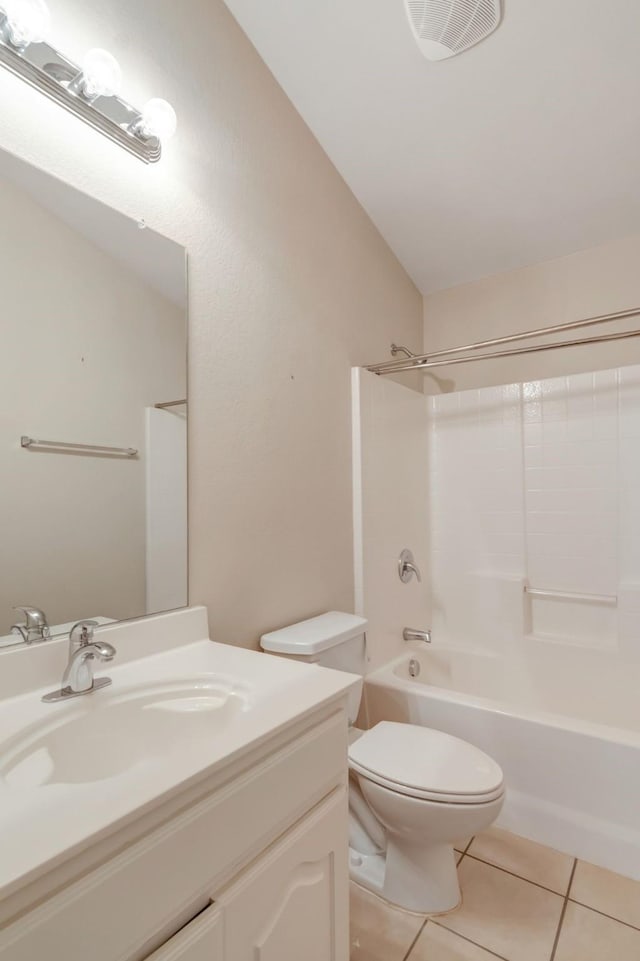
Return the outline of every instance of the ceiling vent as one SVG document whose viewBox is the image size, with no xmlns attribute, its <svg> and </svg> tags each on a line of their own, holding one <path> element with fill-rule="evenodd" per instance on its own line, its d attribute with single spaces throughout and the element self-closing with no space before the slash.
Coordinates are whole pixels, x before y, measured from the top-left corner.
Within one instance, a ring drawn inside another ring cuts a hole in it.
<svg viewBox="0 0 640 961">
<path fill-rule="evenodd" d="M 426 58 L 433 61 L 447 59 L 460 53 L 484 39 L 496 29 L 500 22 L 501 16 L 500 0 L 405 0 L 406 11 L 415 37 L 421 51 Z"/>
</svg>

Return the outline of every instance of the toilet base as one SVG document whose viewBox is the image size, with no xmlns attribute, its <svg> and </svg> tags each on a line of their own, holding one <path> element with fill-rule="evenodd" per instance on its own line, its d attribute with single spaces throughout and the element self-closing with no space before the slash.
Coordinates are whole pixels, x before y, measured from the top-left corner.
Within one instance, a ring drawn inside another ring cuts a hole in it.
<svg viewBox="0 0 640 961">
<path fill-rule="evenodd" d="M 386 861 L 385 854 L 374 854 L 368 855 L 349 848 L 349 867 L 351 879 L 358 884 L 380 897 L 384 897 L 383 891 Z"/>
<path fill-rule="evenodd" d="M 387 854 L 364 855 L 350 847 L 349 852 L 350 877 L 358 884 L 397 907 L 410 912 L 423 915 L 444 914 L 458 907 L 461 901 L 454 849 L 449 844 L 437 844 L 421 849 L 419 858 L 415 858 L 415 850 L 404 851 L 390 840 Z"/>
<path fill-rule="evenodd" d="M 411 912 L 422 914 L 444 914 L 456 908 L 461 900 L 453 843 L 461 837 L 474 835 L 485 830 L 494 822 L 500 811 L 504 800 L 504 793 L 483 802 L 455 803 L 419 798 L 397 792 L 360 775 L 359 782 L 364 798 L 385 830 L 386 845 L 384 879 L 380 893 L 385 899 Z"/>
<path fill-rule="evenodd" d="M 460 904 L 461 894 L 457 873 L 456 858 L 452 843 L 437 843 L 418 845 L 409 838 L 388 835 L 383 896 L 389 901 L 416 913 L 439 914 L 451 911 Z"/>
</svg>

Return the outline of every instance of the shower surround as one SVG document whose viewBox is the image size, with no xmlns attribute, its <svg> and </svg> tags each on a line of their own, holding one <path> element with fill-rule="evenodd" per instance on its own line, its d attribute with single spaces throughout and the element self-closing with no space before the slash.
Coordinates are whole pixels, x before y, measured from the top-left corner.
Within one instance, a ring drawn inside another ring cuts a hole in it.
<svg viewBox="0 0 640 961">
<path fill-rule="evenodd" d="M 610 652 L 611 658 L 640 663 L 640 367 L 633 367 L 429 397 L 430 464 L 429 492 L 434 634 L 450 644 L 497 652 L 516 643 L 542 642 Z"/>
</svg>

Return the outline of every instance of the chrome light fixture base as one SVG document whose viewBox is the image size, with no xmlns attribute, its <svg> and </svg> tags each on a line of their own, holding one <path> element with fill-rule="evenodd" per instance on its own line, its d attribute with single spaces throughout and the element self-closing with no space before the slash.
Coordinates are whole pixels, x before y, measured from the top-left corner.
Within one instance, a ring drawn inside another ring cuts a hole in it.
<svg viewBox="0 0 640 961">
<path fill-rule="evenodd" d="M 83 96 L 79 79 L 82 74 L 82 69 L 46 42 L 30 43 L 22 48 L 11 44 L 7 16 L 0 5 L 0 64 L 104 135 L 144 162 L 153 164 L 161 158 L 161 142 L 157 136 L 145 137 L 142 132 L 142 113 L 116 95 L 97 97 L 91 100 Z"/>
</svg>

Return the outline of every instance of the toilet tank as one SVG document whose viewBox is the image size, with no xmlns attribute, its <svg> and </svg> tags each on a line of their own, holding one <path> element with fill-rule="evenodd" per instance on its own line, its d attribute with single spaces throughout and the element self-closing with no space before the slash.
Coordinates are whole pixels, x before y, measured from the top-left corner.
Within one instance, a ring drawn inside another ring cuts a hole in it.
<svg viewBox="0 0 640 961">
<path fill-rule="evenodd" d="M 264 651 L 281 656 L 286 656 L 309 663 L 316 663 L 321 666 L 364 676 L 366 663 L 365 633 L 368 620 L 355 615 L 335 611 L 322 614 L 261 636 L 261 646 Z M 354 723 L 358 713 L 362 694 L 362 684 L 349 695 L 349 721 Z"/>
</svg>

